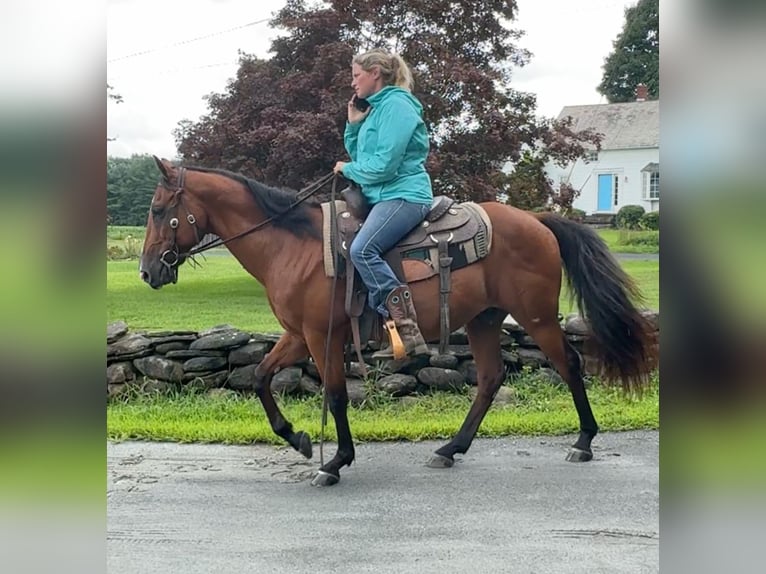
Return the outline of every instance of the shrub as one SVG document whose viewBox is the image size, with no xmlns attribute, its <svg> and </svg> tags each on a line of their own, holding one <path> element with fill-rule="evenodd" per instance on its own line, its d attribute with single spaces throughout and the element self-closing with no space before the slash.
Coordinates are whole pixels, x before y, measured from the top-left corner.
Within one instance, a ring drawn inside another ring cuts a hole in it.
<svg viewBox="0 0 766 574">
<path fill-rule="evenodd" d="M 637 205 L 627 205 L 620 208 L 615 219 L 616 226 L 621 229 L 638 229 L 642 217 L 645 213 L 645 209 L 641 206 Z"/>
<path fill-rule="evenodd" d="M 640 223 L 640 227 L 645 230 L 659 230 L 659 211 L 654 211 L 645 213 L 641 218 Z"/>
<path fill-rule="evenodd" d="M 107 260 L 113 260 L 138 259 L 141 252 L 141 245 L 136 239 L 129 235 L 125 239 L 122 246 L 116 244 L 107 246 Z"/>
</svg>

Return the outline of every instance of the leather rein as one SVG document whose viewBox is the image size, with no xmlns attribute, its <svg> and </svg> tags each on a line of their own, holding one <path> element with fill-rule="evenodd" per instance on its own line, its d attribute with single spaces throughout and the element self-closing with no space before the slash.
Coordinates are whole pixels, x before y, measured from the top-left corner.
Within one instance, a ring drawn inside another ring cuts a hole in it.
<svg viewBox="0 0 766 574">
<path fill-rule="evenodd" d="M 161 262 L 166 266 L 172 269 L 176 267 L 182 259 L 189 258 L 208 250 L 223 245 L 254 232 L 267 225 L 290 211 L 313 195 L 333 179 L 334 188 L 338 176 L 332 172 L 321 177 L 298 192 L 295 199 L 284 211 L 269 217 L 248 229 L 225 239 L 217 238 L 203 245 L 199 245 L 201 239 L 195 216 L 186 209 L 180 196 L 183 192 L 187 168 L 181 167 L 178 170 L 177 185 L 175 189 L 171 189 L 175 194 L 177 201 L 187 212 L 187 221 L 193 227 L 199 243 L 187 252 L 179 253 L 175 240 L 175 231 L 178 227 L 179 221 L 177 217 L 171 217 L 168 223 L 173 230 L 174 236 L 174 243 L 172 249 L 165 250 L 160 257 Z M 173 260 L 166 260 L 167 255 L 173 256 Z M 163 183 L 163 187 L 170 188 Z"/>
</svg>

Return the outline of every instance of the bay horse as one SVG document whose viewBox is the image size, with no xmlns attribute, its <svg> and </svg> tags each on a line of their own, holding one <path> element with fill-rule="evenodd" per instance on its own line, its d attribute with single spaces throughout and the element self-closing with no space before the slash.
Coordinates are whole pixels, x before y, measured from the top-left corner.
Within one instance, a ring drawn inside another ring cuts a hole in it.
<svg viewBox="0 0 766 574">
<path fill-rule="evenodd" d="M 273 372 L 312 356 L 318 369 L 337 431 L 337 454 L 319 469 L 311 484 L 328 486 L 339 482 L 341 468 L 353 462 L 356 453 L 347 416 L 348 397 L 345 383 L 344 350 L 351 325 L 344 309 L 344 279 L 335 282 L 325 274 L 321 234 L 322 218 L 320 206 L 303 203 L 294 207 L 297 192 L 271 187 L 230 171 L 197 167 L 177 167 L 154 156 L 162 176 L 151 201 L 139 271 L 141 279 L 155 289 L 177 281 L 178 269 L 192 248 L 208 232 L 223 239 L 237 237 L 225 245 L 250 275 L 264 285 L 271 308 L 285 333 L 255 370 L 255 389 L 274 432 L 307 458 L 313 456 L 309 434 L 295 430 L 279 409 L 269 388 Z M 484 259 L 453 272 L 449 305 L 451 326 L 465 326 L 477 369 L 478 391 L 464 422 L 452 440 L 435 451 L 427 466 L 445 468 L 454 465 L 454 455 L 466 453 L 506 374 L 500 345 L 502 321 L 510 313 L 535 341 L 569 386 L 579 419 L 580 431 L 566 458 L 574 463 L 592 460 L 591 442 L 599 430 L 583 385 L 580 355 L 568 342 L 559 323 L 558 308 L 563 266 L 577 305 L 588 320 L 606 381 L 639 388 L 647 381 L 647 366 L 654 351 L 648 341 L 648 323 L 633 302 L 641 295 L 597 234 L 586 226 L 552 213 L 530 213 L 494 201 L 481 204 L 492 222 L 493 234 L 491 250 Z M 420 328 L 426 340 L 438 340 L 440 330 L 438 276 L 410 284 Z M 257 223 L 263 224 L 253 233 L 245 233 Z M 332 334 L 328 342 L 328 322 L 332 321 Z"/>
</svg>

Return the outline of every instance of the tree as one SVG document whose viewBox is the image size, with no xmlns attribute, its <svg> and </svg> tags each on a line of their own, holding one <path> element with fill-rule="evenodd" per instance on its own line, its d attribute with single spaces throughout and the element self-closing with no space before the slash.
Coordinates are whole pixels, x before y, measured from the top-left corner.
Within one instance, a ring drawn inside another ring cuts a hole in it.
<svg viewBox="0 0 766 574">
<path fill-rule="evenodd" d="M 144 154 L 140 155 L 134 154 L 130 158 L 114 157 L 107 157 L 107 207 L 108 221 L 114 225 L 145 225 L 151 200 L 158 181 L 158 174 L 153 156 Z"/>
<path fill-rule="evenodd" d="M 506 162 L 519 162 L 523 152 L 563 162 L 573 152 L 583 154 L 582 142 L 599 140 L 593 133 L 575 133 L 560 123 L 535 117 L 536 96 L 511 89 L 512 67 L 525 65 L 531 55 L 515 44 L 523 33 L 508 27 L 517 11 L 516 0 L 491 0 L 480 3 L 470 0 L 409 0 L 401 3 L 384 0 L 330 0 L 322 7 L 307 7 L 303 0 L 289 0 L 271 23 L 287 33 L 272 43 L 273 58 L 264 61 L 241 53 L 238 72 L 223 94 L 208 95 L 209 114 L 196 123 L 183 121 L 175 132 L 179 152 L 185 161 L 239 171 L 268 183 L 298 188 L 330 171 L 336 160 L 347 158 L 342 139 L 346 113 L 345 102 L 351 97 L 350 66 L 353 54 L 378 46 L 398 51 L 412 67 L 415 81 L 414 93 L 424 104 L 424 116 L 433 142 L 427 165 L 436 194 L 448 194 L 461 199 L 485 200 L 495 198 L 497 177 Z"/>
<path fill-rule="evenodd" d="M 625 9 L 625 21 L 623 29 L 613 44 L 614 49 L 605 60 L 603 67 L 604 72 L 602 81 L 597 88 L 598 92 L 606 96 L 609 103 L 634 101 L 636 86 L 640 83 L 647 85 L 650 99 L 659 99 L 659 0 L 640 0 L 636 5 Z"/>
</svg>

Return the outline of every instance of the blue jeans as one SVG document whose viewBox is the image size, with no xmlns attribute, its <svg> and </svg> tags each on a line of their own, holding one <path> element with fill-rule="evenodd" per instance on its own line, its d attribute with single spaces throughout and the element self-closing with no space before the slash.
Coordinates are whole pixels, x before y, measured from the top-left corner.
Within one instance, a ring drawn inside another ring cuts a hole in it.
<svg viewBox="0 0 766 574">
<path fill-rule="evenodd" d="M 382 256 L 397 244 L 406 234 L 423 221 L 430 208 L 430 204 L 419 204 L 401 200 L 391 200 L 378 203 L 373 206 L 362 227 L 356 236 L 350 248 L 350 256 L 368 290 L 368 300 L 370 307 L 376 310 L 385 317 L 390 316 L 384 302 L 391 291 L 403 285 Z"/>
</svg>

